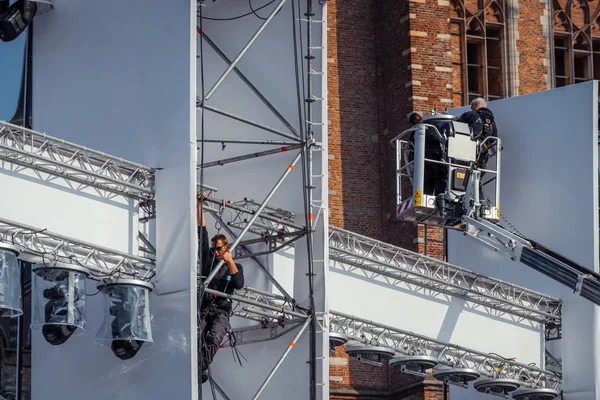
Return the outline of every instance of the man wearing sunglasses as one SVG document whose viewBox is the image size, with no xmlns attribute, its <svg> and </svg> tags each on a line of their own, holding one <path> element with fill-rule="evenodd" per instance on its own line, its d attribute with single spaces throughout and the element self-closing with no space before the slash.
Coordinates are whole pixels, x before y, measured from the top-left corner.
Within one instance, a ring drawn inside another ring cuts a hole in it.
<svg viewBox="0 0 600 400">
<path fill-rule="evenodd" d="M 214 279 L 209 283 L 208 288 L 229 294 L 233 294 L 235 290 L 243 289 L 244 284 L 243 267 L 235 263 L 229 249 L 228 239 L 223 234 L 217 234 L 212 238 L 210 248 L 202 202 L 206 198 L 206 194 L 202 193 L 197 202 L 197 217 L 199 248 L 199 259 L 202 264 L 201 278 L 203 282 L 210 274 L 221 260 L 225 261 Z M 203 384 L 208 380 L 208 367 L 212 362 L 219 346 L 230 328 L 229 320 L 231 313 L 231 301 L 225 298 L 205 293 L 202 300 L 200 315 L 203 342 L 199 342 L 202 353 L 201 378 Z"/>
</svg>

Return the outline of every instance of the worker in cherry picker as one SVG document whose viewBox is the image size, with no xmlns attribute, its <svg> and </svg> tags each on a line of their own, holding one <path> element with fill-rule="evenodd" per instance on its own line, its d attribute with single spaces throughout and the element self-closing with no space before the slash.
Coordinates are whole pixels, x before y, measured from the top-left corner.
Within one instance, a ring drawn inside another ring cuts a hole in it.
<svg viewBox="0 0 600 400">
<path fill-rule="evenodd" d="M 441 164 L 425 161 L 424 166 L 424 180 L 423 193 L 429 195 L 445 193 L 447 178 L 447 167 Z M 440 138 L 436 131 L 430 127 L 426 126 L 425 137 L 425 158 L 431 160 L 442 161 L 443 157 L 443 153 Z M 409 114 L 408 120 L 411 125 L 414 126 L 423 122 L 422 114 L 416 111 Z M 414 150 L 414 132 L 412 132 L 409 140 Z M 412 150 L 409 155 L 408 161 L 411 162 L 415 156 Z"/>
<path fill-rule="evenodd" d="M 225 235 L 217 234 L 211 239 L 209 248 L 208 233 L 206 227 L 206 222 L 202 204 L 207 197 L 203 192 L 199 197 L 197 203 L 197 217 L 199 248 L 199 259 L 202 265 L 201 278 L 203 283 L 222 259 L 224 263 L 215 277 L 209 284 L 207 288 L 232 295 L 235 290 L 243 289 L 244 284 L 243 266 L 235 263 L 229 249 L 229 244 Z M 232 308 L 231 301 L 223 297 L 219 297 L 205 292 L 202 301 L 200 311 L 200 323 L 202 329 L 200 347 L 202 354 L 202 360 L 200 368 L 202 384 L 208 380 L 208 367 L 212 362 L 225 336 L 230 329 L 230 319 Z"/>
<path fill-rule="evenodd" d="M 478 143 L 482 143 L 489 136 L 497 137 L 497 128 L 493 112 L 487 108 L 487 103 L 482 97 L 477 97 L 471 103 L 471 111 L 466 112 L 456 119 L 457 121 L 467 123 L 472 130 L 473 137 Z M 491 147 L 496 146 L 496 141 L 489 143 L 485 143 L 480 150 L 477 156 L 477 166 L 480 168 L 485 168 L 491 154 L 490 153 Z"/>
</svg>

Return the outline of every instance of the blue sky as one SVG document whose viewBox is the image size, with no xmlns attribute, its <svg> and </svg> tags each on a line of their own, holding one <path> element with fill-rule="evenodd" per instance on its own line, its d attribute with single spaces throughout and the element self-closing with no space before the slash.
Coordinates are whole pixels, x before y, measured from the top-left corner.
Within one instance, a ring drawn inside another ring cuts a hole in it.
<svg viewBox="0 0 600 400">
<path fill-rule="evenodd" d="M 26 35 L 26 31 L 12 42 L 0 42 L 0 120 L 7 120 L 11 118 L 16 108 L 20 88 Z"/>
</svg>

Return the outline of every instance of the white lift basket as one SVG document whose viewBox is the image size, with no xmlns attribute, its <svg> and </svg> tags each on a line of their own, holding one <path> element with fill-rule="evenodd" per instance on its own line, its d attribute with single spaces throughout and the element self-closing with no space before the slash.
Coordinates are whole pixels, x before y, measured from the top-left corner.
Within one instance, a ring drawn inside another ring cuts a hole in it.
<svg viewBox="0 0 600 400">
<path fill-rule="evenodd" d="M 418 124 L 396 136 L 391 142 L 396 149 L 396 215 L 397 219 L 416 223 L 460 229 L 462 216 L 466 215 L 475 218 L 483 218 L 494 222 L 498 222 L 500 210 L 499 199 L 500 194 L 501 140 L 496 137 L 489 137 L 481 142 L 474 139 L 471 130 L 467 124 L 453 120 L 453 115 L 435 113 L 424 118 L 422 123 Z M 485 169 L 478 168 L 476 163 L 478 155 L 487 148 L 491 155 Z M 494 170 L 488 169 L 492 163 Z"/>
</svg>

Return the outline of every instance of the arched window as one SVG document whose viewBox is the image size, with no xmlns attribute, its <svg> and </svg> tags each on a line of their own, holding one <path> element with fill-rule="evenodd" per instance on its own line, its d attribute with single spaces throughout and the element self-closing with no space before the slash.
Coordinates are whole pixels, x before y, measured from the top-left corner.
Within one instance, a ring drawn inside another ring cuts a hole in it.
<svg viewBox="0 0 600 400">
<path fill-rule="evenodd" d="M 554 86 L 559 87 L 582 82 L 593 79 L 600 79 L 600 0 L 552 0 L 553 31 Z"/>
<path fill-rule="evenodd" d="M 450 4 L 451 42 L 452 40 L 451 56 L 453 68 L 453 87 L 455 104 L 467 104 L 476 97 L 482 97 L 488 100 L 495 100 L 506 96 L 505 72 L 505 15 L 504 0 L 451 0 Z"/>
</svg>

